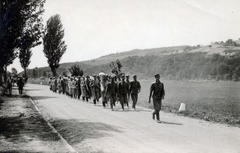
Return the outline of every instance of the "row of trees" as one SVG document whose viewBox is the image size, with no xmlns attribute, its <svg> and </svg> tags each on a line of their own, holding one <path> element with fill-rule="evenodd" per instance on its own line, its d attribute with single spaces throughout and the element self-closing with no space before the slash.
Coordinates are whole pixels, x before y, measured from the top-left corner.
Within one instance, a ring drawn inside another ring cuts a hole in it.
<svg viewBox="0 0 240 153">
<path fill-rule="evenodd" d="M 39 38 L 41 37 L 43 24 L 41 23 L 42 19 L 41 15 L 42 15 L 44 11 L 43 7 L 46 0 L 1 0 L 0 3 L 0 56 L 0 85 L 2 85 L 2 77 L 3 73 L 6 81 L 7 67 L 12 64 L 14 59 L 19 55 L 20 61 L 22 66 L 25 70 L 28 66 L 30 62 L 29 61 L 25 62 L 31 57 L 31 48 L 40 44 Z"/>
<path fill-rule="evenodd" d="M 1 0 L 0 3 L 0 53 L 0 87 L 2 84 L 2 77 L 4 73 L 5 82 L 6 82 L 7 72 L 7 66 L 13 63 L 13 60 L 17 57 L 19 57 L 21 65 L 25 73 L 26 78 L 27 74 L 26 68 L 27 69 L 31 61 L 30 60 L 32 53 L 31 49 L 36 46 L 40 45 L 42 42 L 39 38 L 43 38 L 43 44 L 44 48 L 43 51 L 54 76 L 56 75 L 56 70 L 59 66 L 60 59 L 65 52 L 67 48 L 64 41 L 62 40 L 64 36 L 64 31 L 63 26 L 61 22 L 60 15 L 54 15 L 48 20 L 45 29 L 42 23 L 42 16 L 44 12 L 44 6 L 45 0 Z"/>
</svg>

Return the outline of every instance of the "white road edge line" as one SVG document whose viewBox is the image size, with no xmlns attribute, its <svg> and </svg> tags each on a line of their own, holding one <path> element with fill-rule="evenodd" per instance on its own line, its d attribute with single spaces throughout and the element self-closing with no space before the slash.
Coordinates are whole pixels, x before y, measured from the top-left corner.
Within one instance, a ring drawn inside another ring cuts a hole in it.
<svg viewBox="0 0 240 153">
<path fill-rule="evenodd" d="M 29 97 L 30 101 L 31 101 L 35 108 L 38 112 L 43 118 L 47 123 L 50 128 L 51 128 L 54 133 L 58 133 L 57 134 L 60 138 L 65 144 L 70 151 L 70 152 L 74 152 L 77 153 L 77 151 L 66 141 L 56 129 L 52 126 L 50 122 L 48 122 L 48 120 L 44 118 L 42 113 L 37 106 L 30 96 Z"/>
</svg>

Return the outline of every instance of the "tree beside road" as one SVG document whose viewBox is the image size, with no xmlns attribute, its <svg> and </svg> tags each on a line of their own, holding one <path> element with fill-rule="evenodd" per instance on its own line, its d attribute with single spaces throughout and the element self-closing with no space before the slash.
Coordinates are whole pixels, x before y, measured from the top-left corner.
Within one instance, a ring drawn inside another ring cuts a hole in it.
<svg viewBox="0 0 240 153">
<path fill-rule="evenodd" d="M 59 63 L 63 54 L 64 54 L 67 48 L 67 45 L 65 45 L 65 41 L 63 40 L 64 34 L 63 24 L 61 22 L 60 16 L 58 13 L 57 15 L 51 16 L 47 22 L 47 24 L 44 31 L 43 40 L 43 45 L 44 47 L 43 51 L 53 74 L 53 76 L 56 76 L 56 71 L 59 67 L 60 65 Z"/>
</svg>

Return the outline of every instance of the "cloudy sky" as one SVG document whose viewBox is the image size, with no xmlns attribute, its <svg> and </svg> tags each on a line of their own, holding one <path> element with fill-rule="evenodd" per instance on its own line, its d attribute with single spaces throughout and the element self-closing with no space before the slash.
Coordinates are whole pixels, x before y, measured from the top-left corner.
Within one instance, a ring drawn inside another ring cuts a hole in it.
<svg viewBox="0 0 240 153">
<path fill-rule="evenodd" d="M 207 45 L 214 41 L 225 41 L 230 38 L 235 39 L 240 38 L 240 0 L 86 0 L 48 0 L 45 4 L 45 12 L 43 16 L 45 26 L 47 20 L 53 15 L 60 14 L 63 25 L 65 29 L 65 35 L 64 39 L 67 45 L 67 50 L 61 59 L 60 63 L 81 61 L 93 59 L 107 54 L 138 49 L 154 48 L 161 47 L 183 45 Z M 43 45 L 32 48 L 33 54 L 29 68 L 48 66 L 47 61 L 43 53 Z M 19 59 L 16 59 L 13 64 L 9 66 L 8 71 L 14 66 L 19 72 L 23 70 L 19 63 Z"/>
</svg>

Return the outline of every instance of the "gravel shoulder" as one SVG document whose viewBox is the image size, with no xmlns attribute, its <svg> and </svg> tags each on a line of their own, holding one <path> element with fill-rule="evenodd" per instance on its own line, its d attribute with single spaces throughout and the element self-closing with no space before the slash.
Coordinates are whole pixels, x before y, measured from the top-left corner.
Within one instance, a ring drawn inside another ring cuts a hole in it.
<svg viewBox="0 0 240 153">
<path fill-rule="evenodd" d="M 49 126 L 47 122 L 35 108 L 35 107 L 29 98 L 25 93 L 23 95 L 19 95 L 16 88 L 13 88 L 13 96 L 3 97 L 4 102 L 0 103 L 0 152 L 72 152 L 67 145 L 55 131 Z"/>
</svg>

